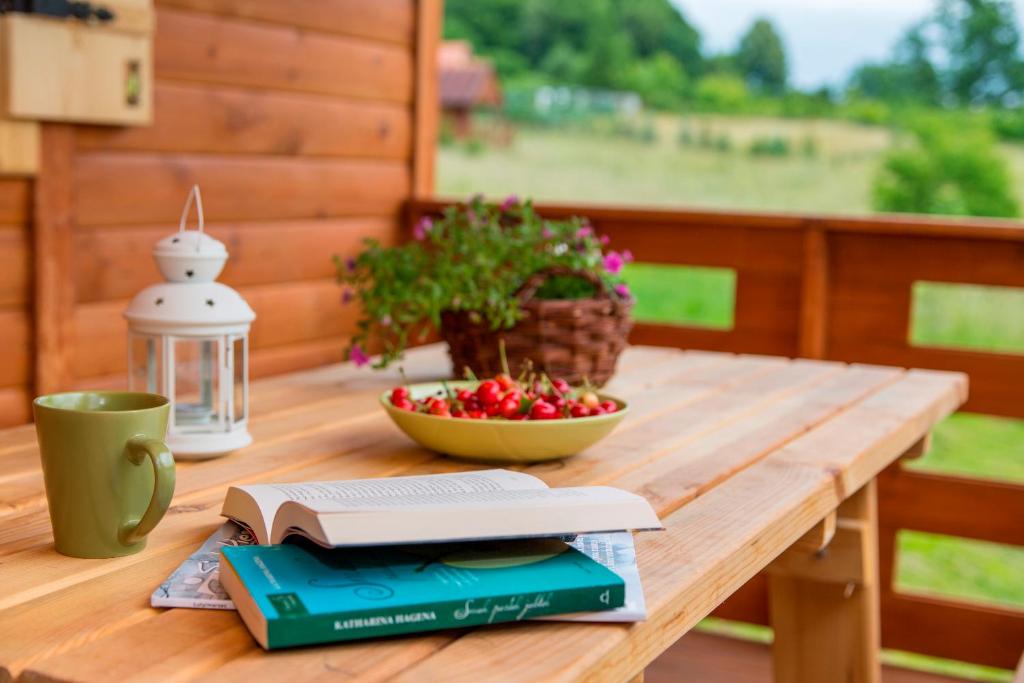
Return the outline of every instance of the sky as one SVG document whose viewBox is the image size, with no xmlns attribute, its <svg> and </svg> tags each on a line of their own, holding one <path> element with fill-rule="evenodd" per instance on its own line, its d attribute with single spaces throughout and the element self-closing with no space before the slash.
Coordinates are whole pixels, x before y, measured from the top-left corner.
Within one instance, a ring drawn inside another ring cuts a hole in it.
<svg viewBox="0 0 1024 683">
<path fill-rule="evenodd" d="M 689 21 L 701 30 L 706 52 L 732 51 L 741 36 L 756 18 L 766 16 L 774 22 L 786 45 L 790 62 L 791 83 L 801 88 L 844 84 L 851 69 L 863 62 L 886 59 L 891 53 L 893 45 L 911 25 L 930 13 L 935 0 L 671 0 Z M 1024 17 L 1024 0 L 1014 0 L 1019 21 Z"/>
</svg>

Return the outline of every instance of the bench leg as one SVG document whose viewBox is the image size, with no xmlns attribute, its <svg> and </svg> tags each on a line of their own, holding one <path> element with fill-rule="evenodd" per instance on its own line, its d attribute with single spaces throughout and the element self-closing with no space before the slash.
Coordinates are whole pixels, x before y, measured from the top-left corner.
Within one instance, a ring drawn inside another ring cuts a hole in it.
<svg viewBox="0 0 1024 683">
<path fill-rule="evenodd" d="M 875 485 L 872 481 L 842 504 L 834 517 L 834 534 L 823 549 L 810 548 L 807 539 L 828 538 L 828 517 L 820 524 L 825 530 L 813 530 L 798 543 L 781 555 L 769 568 L 770 615 L 774 632 L 773 659 L 775 680 L 782 683 L 878 683 L 881 675 L 879 658 L 880 636 L 877 511 Z"/>
</svg>

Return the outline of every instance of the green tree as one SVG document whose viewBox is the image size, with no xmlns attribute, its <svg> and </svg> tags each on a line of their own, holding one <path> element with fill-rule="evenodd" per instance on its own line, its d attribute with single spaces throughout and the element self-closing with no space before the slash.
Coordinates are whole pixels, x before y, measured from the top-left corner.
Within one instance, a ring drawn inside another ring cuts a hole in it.
<svg viewBox="0 0 1024 683">
<path fill-rule="evenodd" d="M 741 39 L 736 53 L 735 62 L 737 68 L 752 90 L 773 94 L 780 94 L 786 90 L 788 71 L 787 59 L 782 39 L 770 21 L 759 17 Z"/>
<path fill-rule="evenodd" d="M 705 111 L 726 112 L 740 112 L 744 110 L 749 100 L 749 94 L 744 80 L 733 74 L 722 73 L 705 76 L 698 84 L 696 90 L 696 98 L 698 106 Z"/>
<path fill-rule="evenodd" d="M 677 7 L 663 0 L 616 0 L 622 27 L 631 38 L 637 57 L 651 58 L 662 52 L 674 57 L 689 78 L 694 78 L 703 73 L 703 59 L 701 51 L 701 35 L 686 19 Z"/>
<path fill-rule="evenodd" d="M 660 52 L 647 59 L 634 61 L 621 81 L 621 86 L 639 94 L 647 106 L 662 109 L 671 109 L 680 105 L 687 92 L 689 83 L 685 71 L 675 57 L 666 52 Z"/>
<path fill-rule="evenodd" d="M 1021 40 L 1012 0 L 940 0 L 935 12 L 918 25 L 910 29 L 897 45 L 892 59 L 888 63 L 864 65 L 854 72 L 849 89 L 852 94 L 896 103 L 913 102 L 934 106 L 950 104 L 965 106 L 984 104 L 1007 104 L 1024 89 L 1024 65 L 1020 53 Z"/>
<path fill-rule="evenodd" d="M 912 127 L 913 144 L 889 152 L 874 180 L 873 193 L 874 208 L 879 211 L 1002 217 L 1016 217 L 1019 211 L 1018 204 L 1012 192 L 1012 184 L 1006 160 L 997 152 L 988 129 L 958 123 L 946 118 L 932 116 L 915 121 Z"/>
<path fill-rule="evenodd" d="M 931 22 L 938 30 L 938 41 L 948 61 L 946 73 L 948 91 L 961 104 L 999 102 L 1011 92 L 1018 92 L 1024 85 L 1020 53 L 1020 35 L 1012 0 L 942 0 Z"/>
</svg>

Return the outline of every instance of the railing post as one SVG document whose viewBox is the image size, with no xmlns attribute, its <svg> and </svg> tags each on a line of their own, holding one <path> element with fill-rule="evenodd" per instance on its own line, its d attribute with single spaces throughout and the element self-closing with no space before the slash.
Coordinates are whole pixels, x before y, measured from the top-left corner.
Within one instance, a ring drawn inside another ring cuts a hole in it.
<svg viewBox="0 0 1024 683">
<path fill-rule="evenodd" d="M 804 222 L 803 235 L 801 298 L 798 352 L 801 357 L 817 359 L 825 358 L 827 350 L 828 268 L 828 249 L 827 238 L 824 227 L 813 218 Z"/>
</svg>

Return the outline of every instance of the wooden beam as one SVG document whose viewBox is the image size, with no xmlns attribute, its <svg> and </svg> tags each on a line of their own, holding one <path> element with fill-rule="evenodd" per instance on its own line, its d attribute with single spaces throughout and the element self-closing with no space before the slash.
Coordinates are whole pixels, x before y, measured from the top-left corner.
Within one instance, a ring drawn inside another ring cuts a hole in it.
<svg viewBox="0 0 1024 683">
<path fill-rule="evenodd" d="M 773 648 L 775 680 L 780 682 L 817 683 L 858 681 L 876 683 L 880 680 L 880 634 L 877 517 L 875 486 L 872 480 L 840 507 L 836 537 L 827 549 L 814 552 L 798 547 L 789 549 L 769 567 L 770 608 L 775 637 Z"/>
<path fill-rule="evenodd" d="M 824 358 L 827 350 L 826 341 L 826 333 L 828 302 L 828 265 L 827 236 L 821 227 L 810 227 L 804 231 L 803 248 L 803 269 L 802 273 L 799 333 L 799 356 L 818 359 Z"/>
<path fill-rule="evenodd" d="M 415 50 L 414 139 L 412 162 L 412 196 L 417 199 L 432 197 L 435 189 L 434 182 L 436 144 L 439 124 L 440 104 L 438 81 L 437 52 L 443 21 L 443 0 L 419 0 L 417 6 Z"/>
<path fill-rule="evenodd" d="M 34 190 L 34 263 L 35 285 L 34 310 L 36 352 L 34 389 L 37 394 L 50 393 L 68 387 L 70 380 L 70 341 L 72 337 L 74 294 L 72 249 L 74 221 L 73 213 L 72 168 L 74 149 L 74 132 L 71 124 L 42 124 L 40 171 Z"/>
</svg>

